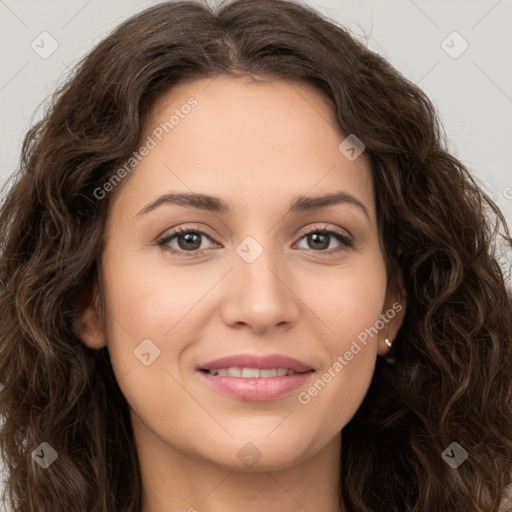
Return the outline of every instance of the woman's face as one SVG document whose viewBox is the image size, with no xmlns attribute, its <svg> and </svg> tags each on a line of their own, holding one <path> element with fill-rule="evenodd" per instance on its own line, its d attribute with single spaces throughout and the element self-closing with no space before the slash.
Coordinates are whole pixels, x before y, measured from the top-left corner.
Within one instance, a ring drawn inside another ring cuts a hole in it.
<svg viewBox="0 0 512 512">
<path fill-rule="evenodd" d="M 94 349 L 107 344 L 115 375 L 129 404 L 138 443 L 149 443 L 163 450 L 237 470 L 284 468 L 304 461 L 325 448 L 338 446 L 339 433 L 356 412 L 370 385 L 378 352 L 386 352 L 385 337 L 394 338 L 402 318 L 397 296 L 386 295 L 387 276 L 378 231 L 370 168 L 357 143 L 353 152 L 337 127 L 329 104 L 308 85 L 281 81 L 262 83 L 221 77 L 179 85 L 155 104 L 139 162 L 113 194 L 102 264 L 106 318 L 103 324 L 93 303 L 83 315 L 90 328 L 83 341 Z M 338 201 L 319 201 L 314 199 L 339 193 Z M 193 199 L 171 199 L 182 193 Z M 231 368 L 244 367 L 242 375 Z M 232 361 L 214 361 L 233 356 Z"/>
</svg>

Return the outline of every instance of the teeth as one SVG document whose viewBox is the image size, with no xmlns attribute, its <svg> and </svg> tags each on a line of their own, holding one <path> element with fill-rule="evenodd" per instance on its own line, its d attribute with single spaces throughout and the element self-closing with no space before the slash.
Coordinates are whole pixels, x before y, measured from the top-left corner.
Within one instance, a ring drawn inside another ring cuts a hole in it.
<svg viewBox="0 0 512 512">
<path fill-rule="evenodd" d="M 278 375 L 278 370 L 276 369 L 263 369 L 259 371 L 261 377 L 277 377 Z"/>
<path fill-rule="evenodd" d="M 208 370 L 208 373 L 212 375 L 240 377 L 245 378 L 257 378 L 280 377 L 288 375 L 292 375 L 296 374 L 293 370 L 289 370 L 285 368 L 263 369 L 253 368 L 249 368 L 229 367 L 231 368 Z"/>
<path fill-rule="evenodd" d="M 260 376 L 260 371 L 259 369 L 251 368 L 243 368 L 241 371 L 241 376 L 244 378 L 259 378 Z M 229 371 L 228 369 L 228 373 L 229 375 Z"/>
<path fill-rule="evenodd" d="M 235 367 L 231 367 L 227 369 L 227 375 L 230 376 L 237 377 L 241 377 L 242 375 L 242 369 L 240 368 Z"/>
</svg>

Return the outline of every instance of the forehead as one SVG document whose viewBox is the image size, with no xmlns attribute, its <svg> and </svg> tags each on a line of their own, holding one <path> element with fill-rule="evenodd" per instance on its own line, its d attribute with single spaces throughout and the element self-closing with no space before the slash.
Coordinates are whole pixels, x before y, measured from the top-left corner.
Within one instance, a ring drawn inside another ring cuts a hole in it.
<svg viewBox="0 0 512 512">
<path fill-rule="evenodd" d="M 338 126 L 332 104 L 309 83 L 269 80 L 254 82 L 247 78 L 216 77 L 182 83 L 160 96 L 151 109 L 142 140 L 153 139 L 154 146 L 135 168 L 129 180 L 126 199 L 131 203 L 137 202 L 130 191 L 149 198 L 157 193 L 172 191 L 207 193 L 214 192 L 236 207 L 237 200 L 264 205 L 266 201 L 286 201 L 299 195 L 317 195 L 342 189 L 356 196 L 373 212 L 373 194 L 370 168 L 364 154 L 352 162 L 339 150 L 339 145 L 346 137 Z"/>
</svg>

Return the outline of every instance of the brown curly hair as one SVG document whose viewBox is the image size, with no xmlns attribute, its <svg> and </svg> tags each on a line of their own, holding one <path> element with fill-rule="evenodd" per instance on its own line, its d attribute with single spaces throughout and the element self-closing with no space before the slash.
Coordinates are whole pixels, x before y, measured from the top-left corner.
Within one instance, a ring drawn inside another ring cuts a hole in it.
<svg viewBox="0 0 512 512">
<path fill-rule="evenodd" d="M 306 5 L 285 0 L 234 0 L 214 8 L 192 1 L 160 3 L 123 22 L 76 66 L 73 76 L 55 93 L 43 119 L 29 130 L 23 142 L 20 168 L 12 178 L 0 211 L 0 413 L 5 421 L 0 432 L 0 443 L 8 477 L 3 497 L 15 511 L 140 512 L 142 485 L 127 403 L 114 376 L 107 349 L 91 350 L 83 344 L 73 326 L 80 313 L 75 298 L 97 281 L 110 195 L 99 201 L 94 194 L 137 149 L 150 108 L 161 94 L 183 81 L 218 76 L 257 76 L 309 82 L 330 102 L 343 134 L 357 134 L 371 163 L 379 222 L 391 280 L 401 270 L 407 295 L 407 311 L 391 352 L 393 360 L 378 358 L 371 387 L 356 414 L 342 431 L 340 503 L 349 511 L 439 511 L 496 512 L 512 478 L 512 297 L 495 251 L 498 233 L 508 249 L 512 243 L 504 216 L 461 162 L 451 155 L 434 107 L 423 92 L 343 28 Z M 44 440 L 58 452 L 58 462 L 43 472 L 30 455 Z M 470 455 L 456 470 L 443 461 L 442 451 L 457 441 Z"/>
</svg>

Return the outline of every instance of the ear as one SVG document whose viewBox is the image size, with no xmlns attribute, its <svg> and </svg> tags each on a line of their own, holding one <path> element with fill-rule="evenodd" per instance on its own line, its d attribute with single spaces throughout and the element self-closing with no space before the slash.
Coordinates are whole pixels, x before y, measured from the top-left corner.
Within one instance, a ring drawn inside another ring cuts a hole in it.
<svg viewBox="0 0 512 512">
<path fill-rule="evenodd" d="M 388 286 L 388 288 L 382 314 L 385 325 L 378 335 L 377 350 L 378 354 L 382 356 L 388 353 L 390 348 L 385 342 L 386 338 L 393 343 L 401 326 L 405 315 L 406 307 L 406 292 L 403 283 L 403 278 L 400 270 L 397 276 L 397 284 L 393 286 Z"/>
<path fill-rule="evenodd" d="M 86 346 L 92 349 L 99 349 L 107 345 L 107 339 L 102 320 L 98 290 L 96 284 L 91 287 L 84 287 L 80 288 L 75 296 L 74 301 L 75 309 L 80 313 L 75 323 L 75 330 L 77 334 Z"/>
</svg>

